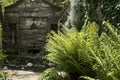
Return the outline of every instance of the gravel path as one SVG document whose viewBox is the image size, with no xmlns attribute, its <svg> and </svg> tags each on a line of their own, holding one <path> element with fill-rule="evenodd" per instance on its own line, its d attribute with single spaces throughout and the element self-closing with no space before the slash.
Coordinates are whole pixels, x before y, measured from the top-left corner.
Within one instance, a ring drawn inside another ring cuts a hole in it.
<svg viewBox="0 0 120 80">
<path fill-rule="evenodd" d="M 6 70 L 6 72 L 7 72 L 12 76 L 12 80 L 38 80 L 40 73 L 37 73 L 30 71 L 16 70 Z"/>
</svg>

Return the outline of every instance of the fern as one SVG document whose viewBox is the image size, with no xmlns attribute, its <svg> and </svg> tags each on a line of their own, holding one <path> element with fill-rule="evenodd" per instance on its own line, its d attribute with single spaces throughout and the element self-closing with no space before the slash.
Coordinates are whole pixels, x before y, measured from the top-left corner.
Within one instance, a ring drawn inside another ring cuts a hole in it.
<svg viewBox="0 0 120 80">
<path fill-rule="evenodd" d="M 86 29 L 87 30 L 83 29 L 80 33 L 77 29 L 73 28 L 71 30 L 65 29 L 64 29 L 63 33 L 59 31 L 57 32 L 59 33 L 56 33 L 52 31 L 51 32 L 48 36 L 48 44 L 47 42 L 45 49 L 46 47 L 46 49 L 49 53 L 45 58 L 57 64 L 65 70 L 66 72 L 71 73 L 78 73 L 80 75 L 88 75 L 93 72 L 92 67 L 93 63 L 93 59 L 92 59 L 88 57 L 92 57 L 91 56 L 87 54 L 90 54 L 90 50 L 87 48 L 92 47 L 96 45 L 97 47 L 97 42 L 98 36 L 97 31 L 98 33 L 98 28 L 97 24 L 89 22 L 89 24 L 87 24 Z"/>
<path fill-rule="evenodd" d="M 109 32 L 110 33 L 105 33 L 103 32 L 99 38 L 99 43 L 100 41 L 99 46 L 100 46 L 97 50 L 96 48 L 97 52 L 92 49 L 91 50 L 92 54 L 94 57 L 96 61 L 95 65 L 94 66 L 95 71 L 96 69 L 97 74 L 97 78 L 99 78 L 101 80 L 119 80 L 120 78 L 120 59 L 119 61 L 120 57 L 120 46 L 117 45 L 120 44 L 119 39 L 120 39 L 119 37 L 120 35 L 118 33 L 119 31 L 109 23 L 108 22 L 104 22 L 104 25 L 108 28 Z"/>
<path fill-rule="evenodd" d="M 92 79 L 91 76 L 94 77 L 100 80 L 119 80 L 120 78 L 120 38 L 119 32 L 114 26 L 109 23 L 104 21 L 103 24 L 108 30 L 108 32 L 102 32 L 102 33 L 99 37 L 98 34 L 99 28 L 97 24 L 94 22 L 90 22 L 88 21 L 86 25 L 84 25 L 82 30 L 80 32 L 74 28 L 70 29 L 66 29 L 65 28 L 63 32 L 58 31 L 58 34 L 52 31 L 48 36 L 48 42 L 46 46 L 46 50 L 50 53 L 44 57 L 46 58 L 46 59 L 57 64 L 70 74 L 76 74 L 76 73 L 80 76 L 89 76 L 91 77 L 84 77 L 84 78 L 89 80 Z M 96 75 L 96 76 L 94 75 L 95 73 Z M 93 75 L 90 75 L 91 74 Z"/>
</svg>

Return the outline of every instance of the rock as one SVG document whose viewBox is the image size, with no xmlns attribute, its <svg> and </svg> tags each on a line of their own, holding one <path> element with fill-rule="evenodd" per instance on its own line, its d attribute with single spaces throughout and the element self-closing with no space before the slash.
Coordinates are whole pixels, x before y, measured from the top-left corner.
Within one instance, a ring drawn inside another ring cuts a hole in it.
<svg viewBox="0 0 120 80">
<path fill-rule="evenodd" d="M 34 65 L 31 63 L 27 63 L 26 67 L 32 67 Z"/>
<path fill-rule="evenodd" d="M 70 80 L 70 77 L 68 73 L 63 71 L 59 71 L 61 72 L 57 72 L 59 73 L 57 74 L 63 78 L 63 80 Z"/>
</svg>

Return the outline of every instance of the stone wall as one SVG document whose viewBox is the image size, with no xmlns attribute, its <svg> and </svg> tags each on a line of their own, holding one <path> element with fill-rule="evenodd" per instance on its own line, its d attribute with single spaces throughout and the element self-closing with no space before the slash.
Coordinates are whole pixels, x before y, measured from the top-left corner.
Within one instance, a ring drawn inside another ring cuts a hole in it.
<svg viewBox="0 0 120 80">
<path fill-rule="evenodd" d="M 19 1 L 15 4 L 5 8 L 6 9 L 5 14 L 5 18 L 6 28 L 4 32 L 5 36 L 3 37 L 4 39 L 4 44 L 3 44 L 5 47 L 4 51 L 10 52 L 12 49 L 13 53 L 15 51 L 19 51 L 23 49 L 26 50 L 39 50 L 43 49 L 44 46 L 46 42 L 46 37 L 48 32 L 50 32 L 52 26 L 50 25 L 57 24 L 58 18 L 59 20 L 59 15 L 56 14 L 60 13 L 60 9 L 59 9 L 56 7 L 43 2 L 41 1 L 43 0 L 36 0 L 32 2 L 29 0 L 22 0 L 24 1 Z M 57 26 L 56 27 L 57 29 Z"/>
</svg>

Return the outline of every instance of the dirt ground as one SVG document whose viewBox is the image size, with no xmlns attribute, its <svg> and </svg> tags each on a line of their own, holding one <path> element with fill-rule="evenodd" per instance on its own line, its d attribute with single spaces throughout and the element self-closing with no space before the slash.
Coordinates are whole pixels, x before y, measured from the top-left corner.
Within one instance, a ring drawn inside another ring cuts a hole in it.
<svg viewBox="0 0 120 80">
<path fill-rule="evenodd" d="M 11 79 L 14 80 L 38 80 L 40 73 L 33 72 L 31 71 L 17 70 L 7 70 L 3 72 L 6 72 L 11 75 Z"/>
</svg>

